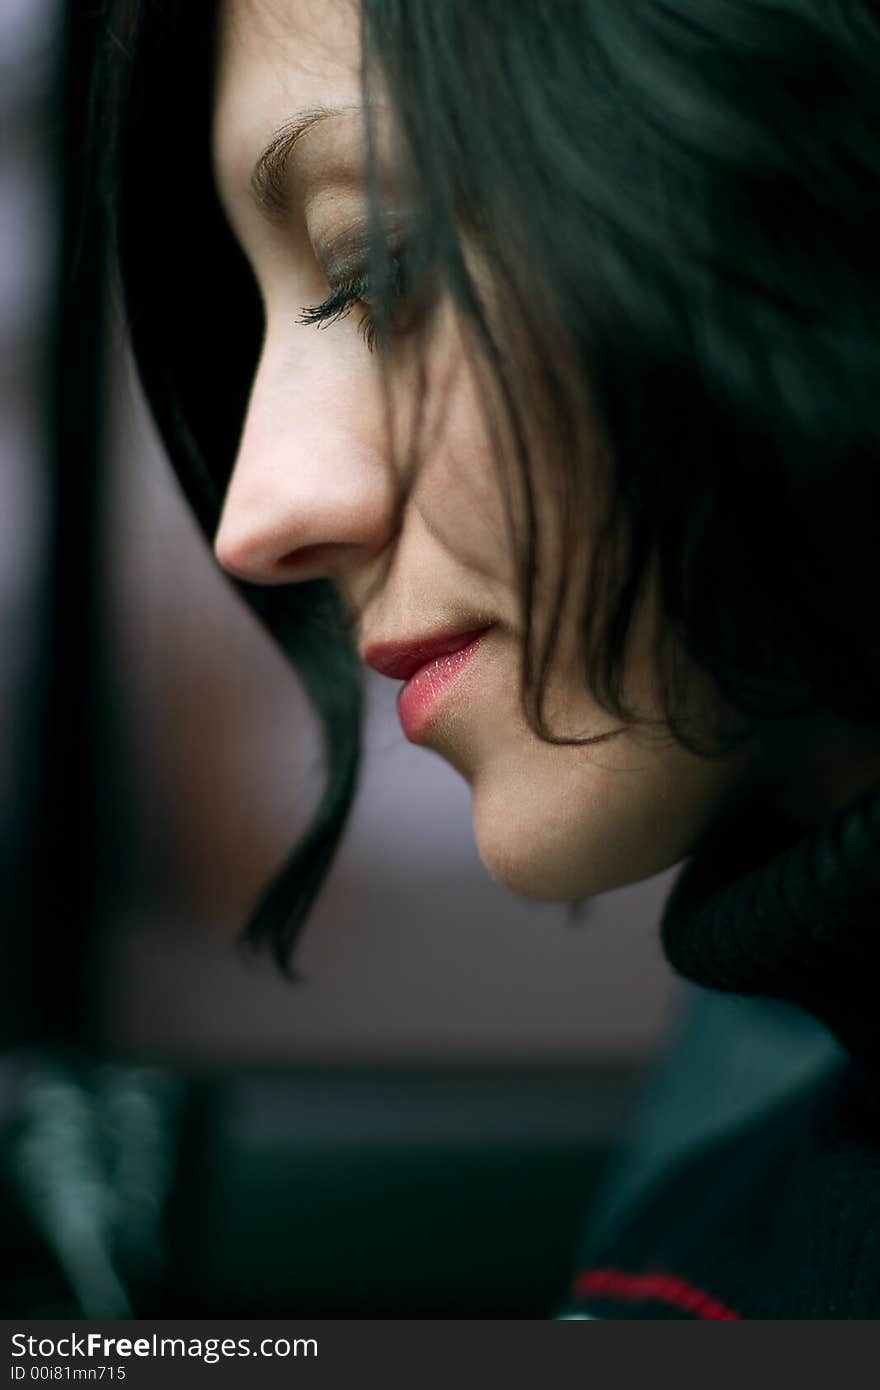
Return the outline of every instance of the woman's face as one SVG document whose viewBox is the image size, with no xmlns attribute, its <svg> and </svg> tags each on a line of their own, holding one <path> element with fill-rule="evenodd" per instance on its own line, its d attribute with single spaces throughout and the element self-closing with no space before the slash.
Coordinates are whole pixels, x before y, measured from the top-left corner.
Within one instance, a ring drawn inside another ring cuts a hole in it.
<svg viewBox="0 0 880 1390">
<path fill-rule="evenodd" d="M 587 747 L 549 745 L 532 732 L 518 704 L 524 627 L 503 495 L 492 460 L 473 373 L 468 366 L 453 313 L 441 301 L 430 328 L 423 462 L 400 517 L 396 513 L 402 481 L 386 449 L 384 403 L 378 362 L 359 331 L 362 308 L 322 328 L 298 321 L 305 307 L 320 304 L 339 281 L 351 277 L 366 218 L 357 12 L 346 0 L 221 0 L 214 134 L 214 172 L 227 217 L 255 273 L 265 306 L 266 332 L 238 453 L 215 541 L 216 558 L 231 574 L 255 583 L 278 584 L 329 576 L 357 616 L 358 648 L 494 624 L 472 659 L 439 698 L 416 740 L 452 763 L 471 787 L 476 846 L 489 873 L 521 895 L 551 900 L 592 895 L 658 872 L 678 861 L 745 784 L 755 758 L 750 748 L 724 760 L 698 758 L 669 739 L 620 725 L 590 697 L 578 666 L 576 607 L 567 615 L 545 712 L 554 734 L 583 737 L 618 730 L 608 741 Z M 326 113 L 293 143 L 284 172 L 274 180 L 271 216 L 258 205 L 250 176 L 276 132 L 319 108 Z M 627 670 L 627 690 L 641 712 L 656 717 L 648 659 L 652 625 L 645 609 L 636 627 Z M 392 385 L 404 421 L 417 403 L 404 342 L 395 351 Z M 388 173 L 383 213 L 405 225 L 410 208 Z M 574 578 L 586 573 L 583 555 Z"/>
</svg>

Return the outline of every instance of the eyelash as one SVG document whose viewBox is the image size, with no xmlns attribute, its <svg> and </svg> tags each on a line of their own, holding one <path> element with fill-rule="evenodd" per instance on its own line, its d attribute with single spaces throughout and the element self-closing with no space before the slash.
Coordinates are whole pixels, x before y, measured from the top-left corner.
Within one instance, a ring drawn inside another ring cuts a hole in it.
<svg viewBox="0 0 880 1390">
<path fill-rule="evenodd" d="M 365 302 L 370 291 L 369 281 L 365 275 L 361 275 L 340 283 L 322 303 L 312 307 L 304 307 L 297 322 L 303 324 L 315 324 L 325 328 L 347 316 L 353 307 L 359 303 L 364 307 L 364 314 L 358 328 L 370 352 L 375 350 L 379 336 L 379 329 Z M 392 260 L 392 287 L 396 302 L 402 305 L 405 295 L 402 262 L 395 256 Z"/>
</svg>

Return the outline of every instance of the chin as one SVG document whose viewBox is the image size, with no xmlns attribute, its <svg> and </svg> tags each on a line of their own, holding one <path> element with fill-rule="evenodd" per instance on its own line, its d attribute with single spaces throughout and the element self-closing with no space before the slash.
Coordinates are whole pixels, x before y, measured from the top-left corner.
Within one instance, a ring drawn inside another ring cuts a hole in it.
<svg viewBox="0 0 880 1390">
<path fill-rule="evenodd" d="M 561 902 L 590 897 L 650 878 L 681 861 L 691 847 L 684 828 L 626 801 L 594 794 L 575 805 L 552 796 L 544 802 L 536 790 L 530 796 L 493 795 L 484 787 L 475 789 L 472 805 L 474 838 L 481 861 L 490 877 L 521 897 L 544 902 Z"/>
<path fill-rule="evenodd" d="M 521 897 L 544 902 L 562 902 L 595 895 L 623 885 L 642 875 L 628 873 L 627 867 L 598 852 L 591 852 L 590 838 L 582 826 L 561 823 L 551 815 L 541 815 L 535 808 L 518 815 L 516 807 L 509 804 L 502 810 L 493 806 L 490 799 L 475 798 L 473 804 L 473 829 L 478 854 L 489 877 Z"/>
</svg>

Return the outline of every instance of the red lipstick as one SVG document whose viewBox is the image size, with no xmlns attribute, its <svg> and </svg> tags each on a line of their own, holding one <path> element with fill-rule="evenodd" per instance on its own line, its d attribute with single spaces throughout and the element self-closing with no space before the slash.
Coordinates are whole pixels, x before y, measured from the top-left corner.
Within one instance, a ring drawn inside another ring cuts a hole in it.
<svg viewBox="0 0 880 1390">
<path fill-rule="evenodd" d="M 369 646 L 364 653 L 365 663 L 382 674 L 407 681 L 398 697 L 398 712 L 405 735 L 410 742 L 421 742 L 439 697 L 474 655 L 493 623 L 480 628 L 399 642 L 380 643 Z"/>
</svg>

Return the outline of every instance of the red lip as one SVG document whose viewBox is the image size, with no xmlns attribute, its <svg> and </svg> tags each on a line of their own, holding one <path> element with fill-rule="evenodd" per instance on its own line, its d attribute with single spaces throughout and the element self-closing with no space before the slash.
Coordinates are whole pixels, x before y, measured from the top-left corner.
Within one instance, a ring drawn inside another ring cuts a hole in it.
<svg viewBox="0 0 880 1390">
<path fill-rule="evenodd" d="M 438 657 L 460 650 L 495 624 L 488 624 L 477 628 L 402 642 L 379 643 L 368 646 L 363 655 L 364 662 L 373 669 L 393 679 L 409 680 L 414 673 L 427 663 Z"/>
</svg>

